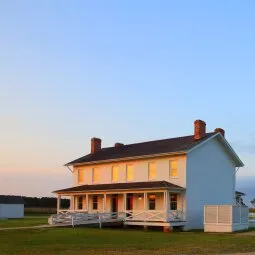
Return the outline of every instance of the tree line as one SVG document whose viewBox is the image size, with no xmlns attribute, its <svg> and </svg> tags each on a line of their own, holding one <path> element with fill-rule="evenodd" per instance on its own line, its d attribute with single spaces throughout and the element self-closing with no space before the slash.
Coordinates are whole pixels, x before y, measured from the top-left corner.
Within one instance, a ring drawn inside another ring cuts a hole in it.
<svg viewBox="0 0 255 255">
<path fill-rule="evenodd" d="M 24 195 L 23 199 L 25 203 L 24 207 L 39 207 L 56 208 L 57 206 L 57 198 L 53 197 L 40 197 L 42 198 L 34 197 L 25 197 Z M 61 208 L 69 208 L 70 204 L 70 200 L 68 199 L 61 199 Z"/>
</svg>

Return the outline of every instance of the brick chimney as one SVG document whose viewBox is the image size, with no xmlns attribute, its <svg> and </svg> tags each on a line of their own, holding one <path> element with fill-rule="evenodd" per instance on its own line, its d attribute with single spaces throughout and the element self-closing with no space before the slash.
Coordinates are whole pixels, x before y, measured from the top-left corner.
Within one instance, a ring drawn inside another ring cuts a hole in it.
<svg viewBox="0 0 255 255">
<path fill-rule="evenodd" d="M 200 120 L 196 120 L 194 123 L 194 140 L 198 140 L 204 138 L 206 135 L 206 123 L 204 121 Z"/>
<path fill-rule="evenodd" d="M 221 133 L 222 136 L 225 137 L 225 130 L 221 128 L 217 128 L 213 131 L 216 133 Z"/>
<path fill-rule="evenodd" d="M 91 139 L 91 154 L 93 154 L 101 150 L 101 139 L 99 138 L 95 138 L 95 137 Z"/>
<path fill-rule="evenodd" d="M 122 143 L 115 143 L 115 146 L 113 147 L 118 148 L 124 146 L 124 144 Z"/>
</svg>

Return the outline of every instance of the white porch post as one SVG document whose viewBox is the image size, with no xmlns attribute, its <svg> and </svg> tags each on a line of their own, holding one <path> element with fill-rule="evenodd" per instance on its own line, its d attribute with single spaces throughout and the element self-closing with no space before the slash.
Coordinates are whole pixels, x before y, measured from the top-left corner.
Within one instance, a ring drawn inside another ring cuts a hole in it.
<svg viewBox="0 0 255 255">
<path fill-rule="evenodd" d="M 104 194 L 103 203 L 103 212 L 106 212 L 106 194 Z"/>
<path fill-rule="evenodd" d="M 166 191 L 165 194 L 165 209 L 167 213 L 169 210 L 169 191 Z"/>
<path fill-rule="evenodd" d="M 125 192 L 123 195 L 123 211 L 126 212 L 126 205 L 127 195 Z"/>
<path fill-rule="evenodd" d="M 171 211 L 171 196 L 169 191 L 169 195 L 168 193 L 169 197 L 168 201 L 169 205 L 169 211 Z"/>
<path fill-rule="evenodd" d="M 146 212 L 148 208 L 147 207 L 147 194 L 148 193 L 144 192 L 144 209 Z"/>
<path fill-rule="evenodd" d="M 182 193 L 182 213 L 184 210 L 184 193 Z"/>
<path fill-rule="evenodd" d="M 57 195 L 57 213 L 59 213 L 61 204 L 61 195 Z"/>
<path fill-rule="evenodd" d="M 86 210 L 89 211 L 89 194 L 86 194 Z"/>
<path fill-rule="evenodd" d="M 70 210 L 73 211 L 74 211 L 74 198 L 73 194 L 70 198 Z"/>
<path fill-rule="evenodd" d="M 168 221 L 168 217 L 169 207 L 169 191 L 165 191 L 164 194 L 164 209 L 166 214 L 165 215 L 165 221 Z"/>
</svg>

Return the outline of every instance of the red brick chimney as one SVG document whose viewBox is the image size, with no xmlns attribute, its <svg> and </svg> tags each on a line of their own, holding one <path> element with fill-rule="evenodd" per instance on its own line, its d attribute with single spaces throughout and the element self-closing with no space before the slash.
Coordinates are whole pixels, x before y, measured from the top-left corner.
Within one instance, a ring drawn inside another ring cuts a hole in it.
<svg viewBox="0 0 255 255">
<path fill-rule="evenodd" d="M 196 120 L 194 123 L 194 140 L 198 140 L 204 138 L 206 135 L 206 123 L 204 121 L 200 120 Z"/>
<path fill-rule="evenodd" d="M 93 154 L 101 150 L 101 139 L 99 138 L 95 138 L 95 137 L 91 139 L 91 154 Z"/>
<path fill-rule="evenodd" d="M 115 146 L 113 147 L 118 148 L 124 146 L 124 144 L 122 143 L 115 143 Z"/>
<path fill-rule="evenodd" d="M 225 137 L 225 130 L 221 128 L 217 128 L 213 131 L 216 133 L 221 133 L 222 136 Z"/>
</svg>

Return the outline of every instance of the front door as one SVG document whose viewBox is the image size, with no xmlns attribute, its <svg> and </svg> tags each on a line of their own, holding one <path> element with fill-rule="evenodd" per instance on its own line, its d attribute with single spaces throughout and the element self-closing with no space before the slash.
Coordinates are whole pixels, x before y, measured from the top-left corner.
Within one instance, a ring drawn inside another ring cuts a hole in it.
<svg viewBox="0 0 255 255">
<path fill-rule="evenodd" d="M 119 195 L 116 194 L 112 195 L 111 202 L 111 211 L 114 212 L 118 212 L 118 196 Z"/>
<path fill-rule="evenodd" d="M 129 194 L 131 193 L 127 194 L 127 206 L 126 210 L 133 210 L 133 194 Z"/>
</svg>

